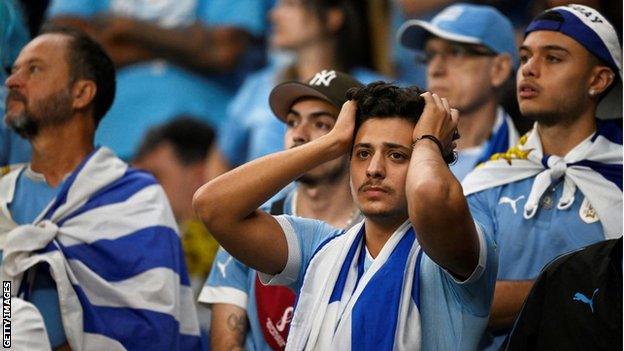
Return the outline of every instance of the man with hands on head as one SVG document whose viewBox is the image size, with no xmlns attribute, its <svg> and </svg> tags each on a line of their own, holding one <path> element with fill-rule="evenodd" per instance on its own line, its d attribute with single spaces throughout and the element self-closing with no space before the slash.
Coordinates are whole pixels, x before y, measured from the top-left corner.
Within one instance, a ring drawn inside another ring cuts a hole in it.
<svg viewBox="0 0 624 351">
<path fill-rule="evenodd" d="M 235 346 L 249 350 L 284 350 L 298 292 L 283 286 L 266 286 L 260 282 L 256 271 L 242 264 L 221 248 L 216 255 L 216 264 L 212 267 L 209 277 L 198 298 L 199 302 L 209 304 L 211 309 L 211 350 L 232 350 Z M 293 81 L 282 83 L 273 88 L 268 98 L 273 114 L 287 126 L 283 137 L 285 149 L 295 148 L 315 140 L 327 134 L 334 127 L 341 107 L 347 101 L 346 92 L 351 88 L 363 85 L 351 76 L 335 70 L 322 70 L 305 82 Z M 337 228 L 348 228 L 361 221 L 362 215 L 354 203 L 349 184 L 349 155 L 345 153 L 340 157 L 322 164 L 310 170 L 297 179 L 294 186 L 289 186 L 284 195 L 263 208 L 273 215 L 283 214 L 322 220 Z"/>
<path fill-rule="evenodd" d="M 364 87 L 350 90 L 334 128 L 324 136 L 296 148 L 269 155 L 241 166 L 211 181 L 198 190 L 194 199 L 195 210 L 215 237 L 230 254 L 262 273 L 260 277 L 264 283 L 289 286 L 300 292 L 287 343 L 286 349 L 431 349 L 474 349 L 486 325 L 496 274 L 497 254 L 491 239 L 483 235 L 479 224 L 473 222 L 459 182 L 449 170 L 446 160 L 452 159 L 458 112 L 449 108 L 447 100 L 415 88 L 401 88 L 377 81 Z M 259 206 L 285 186 L 314 167 L 347 153 L 351 153 L 350 180 L 353 197 L 366 219 L 347 231 L 335 229 L 321 221 L 287 216 L 272 216 L 259 210 Z M 378 318 L 381 314 L 388 316 L 381 325 Z"/>
</svg>

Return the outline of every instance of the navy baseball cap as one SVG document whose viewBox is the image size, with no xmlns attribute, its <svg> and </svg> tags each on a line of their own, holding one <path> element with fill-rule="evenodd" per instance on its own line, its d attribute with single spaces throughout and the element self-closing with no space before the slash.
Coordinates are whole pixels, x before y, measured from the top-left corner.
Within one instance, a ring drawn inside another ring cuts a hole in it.
<svg viewBox="0 0 624 351">
<path fill-rule="evenodd" d="M 611 90 L 601 101 L 598 107 L 597 115 L 602 118 L 622 118 L 622 49 L 619 42 L 616 30 L 603 15 L 593 8 L 583 5 L 571 4 L 548 9 L 539 15 L 530 23 L 525 31 L 525 37 L 536 31 L 554 31 L 559 32 L 573 39 L 606 65 L 610 67 L 619 78 L 614 81 L 615 86 Z"/>
<path fill-rule="evenodd" d="M 426 40 L 430 34 L 450 41 L 469 44 L 478 44 L 483 45 L 498 54 L 508 53 L 511 57 L 515 68 L 518 64 L 518 56 L 513 27 L 510 21 L 496 9 L 490 6 L 459 3 L 446 8 L 436 15 L 430 22 L 419 20 L 409 20 L 402 25 L 398 32 L 398 40 L 403 46 L 418 51 L 422 51 Z"/>
<path fill-rule="evenodd" d="M 364 86 L 360 82 L 351 76 L 345 73 L 333 70 L 323 70 L 318 72 L 306 83 L 295 81 L 291 81 L 279 84 L 271 92 L 269 98 L 269 104 L 272 111 L 280 120 L 285 121 L 289 111 L 295 101 L 301 98 L 308 97 L 317 98 L 326 101 L 340 109 L 347 100 L 346 93 L 350 88 Z"/>
</svg>

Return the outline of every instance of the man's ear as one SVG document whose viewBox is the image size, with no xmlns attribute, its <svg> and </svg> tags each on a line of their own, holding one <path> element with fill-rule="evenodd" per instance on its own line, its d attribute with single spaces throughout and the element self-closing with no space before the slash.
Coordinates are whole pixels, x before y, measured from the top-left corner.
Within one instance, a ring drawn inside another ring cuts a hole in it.
<svg viewBox="0 0 624 351">
<path fill-rule="evenodd" d="M 330 8 L 327 12 L 326 23 L 326 27 L 330 33 L 336 33 L 343 27 L 345 20 L 344 12 L 338 8 Z"/>
<path fill-rule="evenodd" d="M 599 96 L 613 83 L 615 79 L 615 75 L 611 68 L 602 65 L 598 65 L 593 68 L 591 72 L 588 91 L 590 96 L 595 97 Z"/>
<path fill-rule="evenodd" d="M 490 68 L 490 83 L 494 88 L 498 88 L 504 84 L 506 80 L 510 77 L 512 70 L 512 59 L 509 54 L 505 53 L 506 54 L 500 54 L 494 57 L 492 64 Z"/>
<path fill-rule="evenodd" d="M 91 103 L 96 95 L 97 87 L 94 81 L 90 80 L 83 79 L 75 82 L 72 87 L 72 92 L 73 102 L 72 107 L 75 109 L 83 109 Z"/>
</svg>

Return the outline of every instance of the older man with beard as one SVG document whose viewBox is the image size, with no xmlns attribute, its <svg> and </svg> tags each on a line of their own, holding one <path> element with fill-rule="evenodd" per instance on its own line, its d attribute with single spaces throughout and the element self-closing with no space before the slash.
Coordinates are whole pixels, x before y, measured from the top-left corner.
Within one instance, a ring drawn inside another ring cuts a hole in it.
<svg viewBox="0 0 624 351">
<path fill-rule="evenodd" d="M 72 349 L 142 349 L 163 350 L 200 348 L 199 330 L 175 222 L 164 193 L 152 176 L 129 167 L 104 147 L 93 147 L 93 137 L 98 124 L 109 108 L 115 95 L 115 71 L 110 59 L 98 44 L 82 33 L 64 28 L 50 27 L 24 47 L 15 62 L 6 83 L 8 89 L 5 122 L 32 145 L 31 163 L 13 169 L 0 177 L 0 247 L 2 254 L 0 273 L 4 282 L 11 282 L 11 294 L 30 302 L 42 313 L 52 349 L 68 345 Z"/>
</svg>

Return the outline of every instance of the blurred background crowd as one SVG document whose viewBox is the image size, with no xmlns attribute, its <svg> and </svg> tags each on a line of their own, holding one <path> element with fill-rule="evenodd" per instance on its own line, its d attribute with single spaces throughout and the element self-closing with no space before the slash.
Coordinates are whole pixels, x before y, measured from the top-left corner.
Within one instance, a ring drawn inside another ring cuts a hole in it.
<svg viewBox="0 0 624 351">
<path fill-rule="evenodd" d="M 6 77 L 13 61 L 21 49 L 46 21 L 77 26 L 93 36 L 103 45 L 116 64 L 117 70 L 118 92 L 111 110 L 98 128 L 96 142 L 111 148 L 123 159 L 132 160 L 137 156 L 140 142 L 150 128 L 184 116 L 203 122 L 215 132 L 219 144 L 211 171 L 219 172 L 219 166 L 230 168 L 250 159 L 281 149 L 283 126 L 278 123 L 255 130 L 254 123 L 269 113 L 266 99 L 271 88 L 282 81 L 308 78 L 321 69 L 331 66 L 350 73 L 364 83 L 383 78 L 405 85 L 426 86 L 426 65 L 418 62 L 415 52 L 399 45 L 395 35 L 401 24 L 410 19 L 429 20 L 443 8 L 455 2 L 448 0 L 415 1 L 411 0 L 333 1 L 329 0 L 256 0 L 224 1 L 214 0 L 150 1 L 4 0 L 1 9 L 2 79 Z M 571 2 L 558 0 L 532 0 L 520 1 L 490 0 L 471 2 L 495 7 L 510 19 L 517 31 L 517 41 L 521 40 L 524 28 L 534 16 L 545 9 Z M 576 1 L 599 10 L 619 29 L 622 25 L 622 5 L 619 1 Z M 14 146 L 0 151 L 0 165 L 28 160 L 27 147 Z M 518 118 L 513 88 L 502 102 L 522 132 L 531 123 Z M 336 6 L 345 10 L 335 16 L 325 13 L 326 9 Z"/>
</svg>

